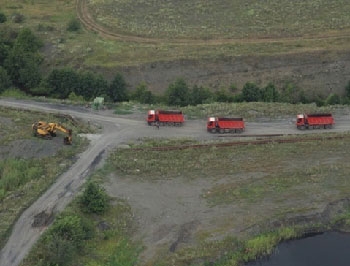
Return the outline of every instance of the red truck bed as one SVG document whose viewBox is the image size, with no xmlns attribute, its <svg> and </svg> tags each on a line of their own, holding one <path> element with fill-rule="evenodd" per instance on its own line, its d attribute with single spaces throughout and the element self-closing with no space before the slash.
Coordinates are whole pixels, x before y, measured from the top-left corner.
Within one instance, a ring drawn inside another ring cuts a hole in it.
<svg viewBox="0 0 350 266">
<path fill-rule="evenodd" d="M 244 128 L 244 124 L 243 119 L 229 118 L 218 118 L 217 125 L 218 123 L 219 128 L 226 129 L 242 129 Z"/>
<path fill-rule="evenodd" d="M 326 125 L 333 124 L 334 122 L 334 120 L 332 116 L 330 115 L 327 116 L 323 115 L 319 116 L 315 115 L 309 115 L 307 116 L 308 120 L 308 124 L 313 126 L 316 125 Z"/>
</svg>

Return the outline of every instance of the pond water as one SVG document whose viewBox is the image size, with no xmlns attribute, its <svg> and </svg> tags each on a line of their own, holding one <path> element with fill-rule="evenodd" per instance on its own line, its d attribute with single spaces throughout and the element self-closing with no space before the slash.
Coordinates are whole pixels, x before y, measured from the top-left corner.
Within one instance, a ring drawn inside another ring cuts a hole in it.
<svg viewBox="0 0 350 266">
<path fill-rule="evenodd" d="M 300 239 L 284 242 L 279 245 L 278 246 L 275 251 L 270 257 L 254 262 L 246 264 L 248 266 L 350 266 L 350 234 L 334 232 L 326 232 L 326 233 L 315 235 Z"/>
</svg>

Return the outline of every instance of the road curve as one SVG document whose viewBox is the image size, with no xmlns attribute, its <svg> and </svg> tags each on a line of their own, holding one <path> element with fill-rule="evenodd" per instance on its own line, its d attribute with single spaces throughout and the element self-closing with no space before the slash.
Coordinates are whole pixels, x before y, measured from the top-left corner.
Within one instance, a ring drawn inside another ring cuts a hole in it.
<svg viewBox="0 0 350 266">
<path fill-rule="evenodd" d="M 32 227 L 35 216 L 43 212 L 49 212 L 52 210 L 54 214 L 61 212 L 73 199 L 76 194 L 85 181 L 87 176 L 92 172 L 105 151 L 131 139 L 136 139 L 143 136 L 154 137 L 184 136 L 191 137 L 194 133 L 193 131 L 184 129 L 177 133 L 172 129 L 153 130 L 154 128 L 146 126 L 145 121 L 125 119 L 89 111 L 85 109 L 56 104 L 50 104 L 46 103 L 22 100 L 10 100 L 0 99 L 0 106 L 60 114 L 70 115 L 77 118 L 101 124 L 103 131 L 99 138 L 91 142 L 87 149 L 79 155 L 78 160 L 65 173 L 61 175 L 49 189 L 29 207 L 21 214 L 14 226 L 10 236 L 5 246 L 0 252 L 0 266 L 18 266 L 47 227 Z"/>
<path fill-rule="evenodd" d="M 47 227 L 32 227 L 33 221 L 36 214 L 52 210 L 56 214 L 63 210 L 71 201 L 84 183 L 88 175 L 92 172 L 105 151 L 127 141 L 144 137 L 189 137 L 199 139 L 218 139 L 219 135 L 207 133 L 205 129 L 205 121 L 188 121 L 185 126 L 179 128 L 175 127 L 165 127 L 157 130 L 153 127 L 146 126 L 145 121 L 132 119 L 120 118 L 113 115 L 100 114 L 99 112 L 94 112 L 81 108 L 71 107 L 64 105 L 46 103 L 30 101 L 0 99 L 0 106 L 46 112 L 66 114 L 85 120 L 101 124 L 103 131 L 99 138 L 91 142 L 87 149 L 79 155 L 78 160 L 72 165 L 68 171 L 61 175 L 49 189 L 29 207 L 21 214 L 14 226 L 8 241 L 0 253 L 0 266 L 18 266 Z M 299 131 L 295 129 L 295 125 L 290 121 L 286 121 L 266 123 L 247 123 L 247 131 L 243 134 L 271 134 L 275 133 L 288 134 L 305 134 L 312 133 L 312 131 Z M 332 130 L 324 130 L 324 132 L 350 132 L 349 115 L 345 115 L 339 118 L 339 124 Z"/>
<path fill-rule="evenodd" d="M 140 43 L 147 43 L 160 44 L 165 43 L 175 45 L 191 45 L 195 46 L 210 45 L 237 44 L 260 43 L 288 43 L 300 40 L 322 40 L 329 39 L 348 38 L 350 35 L 350 30 L 344 30 L 340 32 L 323 32 L 320 34 L 289 37 L 273 38 L 269 37 L 257 38 L 244 38 L 230 39 L 226 38 L 208 39 L 202 39 L 180 38 L 169 39 L 153 38 L 123 34 L 110 30 L 98 24 L 93 18 L 89 12 L 87 6 L 87 0 L 76 0 L 75 3 L 77 16 L 86 29 L 97 33 L 101 36 L 105 38 L 122 41 L 126 41 Z"/>
<path fill-rule="evenodd" d="M 102 125 L 106 129 L 98 140 L 91 142 L 87 149 L 80 155 L 78 160 L 72 165 L 68 171 L 61 175 L 51 187 L 27 209 L 22 214 L 14 226 L 12 233 L 6 244 L 0 253 L 0 266 L 18 266 L 24 258 L 43 232 L 45 231 L 46 227 L 32 227 L 35 215 L 52 210 L 55 213 L 62 211 L 73 198 L 79 189 L 93 169 L 99 159 L 107 147 L 116 144 L 124 139 L 119 136 L 125 136 L 127 128 L 121 129 L 118 119 L 101 119 L 95 121 L 102 121 Z M 49 112 L 69 113 L 71 115 L 80 115 L 76 112 L 65 112 L 49 108 L 35 106 L 35 104 L 24 104 L 13 102 L 9 103 L 1 100 L 0 105 L 20 108 L 25 109 L 31 109 Z M 88 117 L 82 114 L 81 117 L 85 119 Z M 95 116 L 89 116 L 90 119 Z"/>
</svg>

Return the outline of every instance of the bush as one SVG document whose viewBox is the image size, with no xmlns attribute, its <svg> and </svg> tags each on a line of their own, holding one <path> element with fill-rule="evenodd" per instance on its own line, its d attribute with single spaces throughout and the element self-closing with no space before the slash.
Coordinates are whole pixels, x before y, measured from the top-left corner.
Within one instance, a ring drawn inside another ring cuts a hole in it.
<svg viewBox="0 0 350 266">
<path fill-rule="evenodd" d="M 8 20 L 7 19 L 6 15 L 2 12 L 0 12 L 0 23 L 4 23 Z"/>
<path fill-rule="evenodd" d="M 350 82 L 349 80 L 345 88 L 346 96 L 350 98 Z"/>
<path fill-rule="evenodd" d="M 24 15 L 19 13 L 15 13 L 12 17 L 12 21 L 15 23 L 22 23 L 24 20 Z"/>
<path fill-rule="evenodd" d="M 77 95 L 73 92 L 71 92 L 68 97 L 68 99 L 74 102 L 83 102 L 85 101 L 83 96 L 79 95 Z"/>
<path fill-rule="evenodd" d="M 167 100 L 167 104 L 169 105 L 176 106 L 185 106 L 189 104 L 190 96 L 189 92 L 189 88 L 185 81 L 181 78 L 178 78 L 176 81 L 170 84 L 165 93 L 165 96 Z"/>
<path fill-rule="evenodd" d="M 327 97 L 326 102 L 327 105 L 331 105 L 340 104 L 340 99 L 339 95 L 335 94 L 336 93 L 332 93 Z"/>
<path fill-rule="evenodd" d="M 67 30 L 70 31 L 79 31 L 81 27 L 79 20 L 75 18 L 72 18 L 69 22 L 67 26 Z"/>
<path fill-rule="evenodd" d="M 117 73 L 109 86 L 109 87 L 106 93 L 109 98 L 114 102 L 119 102 L 128 101 L 129 99 L 127 91 L 127 84 L 125 80 L 123 75 L 121 73 Z"/>
<path fill-rule="evenodd" d="M 108 195 L 106 193 L 103 188 L 98 185 L 97 183 L 93 182 L 89 182 L 80 199 L 80 203 L 82 207 L 83 211 L 100 214 L 101 213 L 105 212 L 109 207 Z"/>
<path fill-rule="evenodd" d="M 42 247 L 40 248 L 42 255 L 40 255 L 43 259 L 43 263 L 38 265 L 71 265 L 72 260 L 80 253 L 84 250 L 84 241 L 92 238 L 94 234 L 94 228 L 91 222 L 75 215 L 63 215 L 57 218 L 57 219 L 48 231 L 43 240 Z"/>
<path fill-rule="evenodd" d="M 257 102 L 261 100 L 261 91 L 257 85 L 251 82 L 247 82 L 244 86 L 242 90 L 242 99 L 247 102 Z"/>
<path fill-rule="evenodd" d="M 1 65 L 0 67 L 0 93 L 1 93 L 5 90 L 9 88 L 11 86 L 11 82 L 10 78 L 7 73 L 6 69 L 4 69 Z"/>
<path fill-rule="evenodd" d="M 136 90 L 132 95 L 132 99 L 144 104 L 150 104 L 154 103 L 154 96 L 150 90 L 148 90 L 147 86 L 145 83 L 141 83 L 136 89 Z"/>
</svg>

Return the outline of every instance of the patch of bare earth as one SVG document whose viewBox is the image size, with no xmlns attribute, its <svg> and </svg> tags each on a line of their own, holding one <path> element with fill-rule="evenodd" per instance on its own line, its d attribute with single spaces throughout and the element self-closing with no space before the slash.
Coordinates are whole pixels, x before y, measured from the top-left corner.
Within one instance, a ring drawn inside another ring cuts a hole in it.
<svg viewBox="0 0 350 266">
<path fill-rule="evenodd" d="M 138 228 L 134 235 L 136 240 L 141 240 L 145 248 L 139 259 L 145 265 L 151 265 L 153 259 L 162 254 L 168 254 L 184 247 L 200 245 L 200 235 L 206 235 L 206 240 L 221 240 L 227 236 L 243 237 L 259 230 L 261 224 L 278 221 L 278 215 L 284 212 L 291 212 L 290 218 L 297 218 L 293 210 L 298 209 L 306 216 L 318 216 L 327 206 L 327 200 L 318 198 L 311 194 L 302 198 L 290 196 L 286 199 L 276 197 L 272 194 L 259 203 L 251 203 L 247 201 L 239 201 L 232 204 L 225 204 L 210 206 L 206 200 L 206 195 L 210 194 L 213 186 L 238 183 L 243 179 L 261 179 L 261 173 L 250 174 L 244 176 L 240 175 L 217 178 L 218 177 L 189 180 L 179 177 L 175 179 L 168 179 L 153 181 L 146 181 L 135 178 L 122 178 L 115 175 L 111 176 L 105 186 L 106 190 L 111 196 L 124 199 L 131 205 Z M 331 191 L 327 197 L 336 198 Z"/>
<path fill-rule="evenodd" d="M 59 150 L 63 148 L 63 137 L 57 137 L 50 140 L 39 139 L 32 137 L 34 138 L 28 139 L 15 140 L 6 145 L 1 146 L 0 153 L 0 159 L 11 158 L 20 158 L 24 159 L 39 158 L 49 157 L 55 155 Z"/>
</svg>

